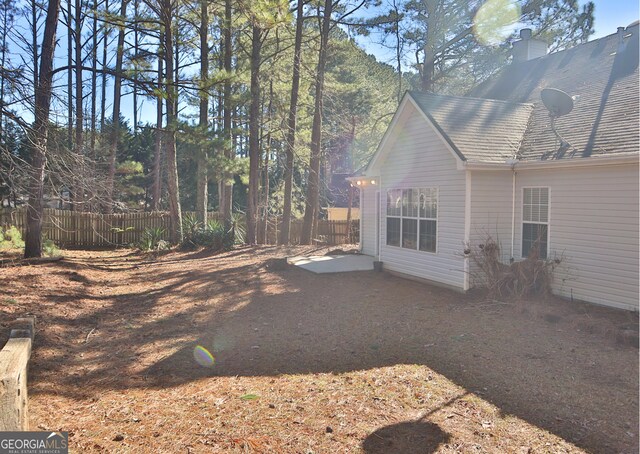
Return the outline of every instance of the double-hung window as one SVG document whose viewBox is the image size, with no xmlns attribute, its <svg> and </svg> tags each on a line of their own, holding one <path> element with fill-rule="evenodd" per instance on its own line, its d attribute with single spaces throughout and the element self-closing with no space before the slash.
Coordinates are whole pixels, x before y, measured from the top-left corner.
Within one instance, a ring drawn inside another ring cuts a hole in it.
<svg viewBox="0 0 640 454">
<path fill-rule="evenodd" d="M 522 257 L 528 257 L 533 250 L 537 249 L 539 258 L 546 259 L 548 254 L 549 216 L 549 188 L 540 187 L 523 189 L 523 212 L 522 235 Z"/>
<path fill-rule="evenodd" d="M 421 189 L 392 189 L 387 192 L 387 245 L 429 252 L 436 252 L 437 240 L 437 188 L 423 188 Z"/>
</svg>

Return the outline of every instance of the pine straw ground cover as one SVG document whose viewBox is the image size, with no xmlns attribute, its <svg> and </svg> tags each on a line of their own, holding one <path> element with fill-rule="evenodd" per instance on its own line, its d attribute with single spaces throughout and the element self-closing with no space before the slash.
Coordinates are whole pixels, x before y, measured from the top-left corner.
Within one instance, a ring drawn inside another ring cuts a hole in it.
<svg viewBox="0 0 640 454">
<path fill-rule="evenodd" d="M 638 452 L 638 349 L 621 341 L 620 332 L 637 331 L 637 314 L 556 300 L 504 304 L 374 272 L 318 275 L 277 265 L 277 258 L 302 253 L 306 249 L 262 247 L 236 250 L 224 254 L 170 253 L 156 258 L 128 251 L 104 252 L 73 251 L 62 262 L 0 269 L 0 335 L 5 336 L 14 317 L 30 312 L 39 318 L 30 374 L 30 415 L 32 428 L 69 430 L 72 452 L 269 452 L 297 453 L 530 452 Z M 203 367 L 194 362 L 194 346 L 203 345 L 216 357 L 212 368 Z"/>
</svg>

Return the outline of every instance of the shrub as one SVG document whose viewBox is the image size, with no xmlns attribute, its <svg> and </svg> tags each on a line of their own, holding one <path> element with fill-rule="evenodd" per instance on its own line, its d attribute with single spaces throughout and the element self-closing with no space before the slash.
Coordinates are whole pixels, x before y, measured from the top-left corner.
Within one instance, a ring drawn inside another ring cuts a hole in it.
<svg viewBox="0 0 640 454">
<path fill-rule="evenodd" d="M 164 229 L 160 227 L 154 228 L 146 228 L 143 233 L 140 241 L 137 247 L 144 252 L 165 250 L 169 248 L 169 243 L 164 240 L 163 237 L 165 233 Z"/>
<path fill-rule="evenodd" d="M 186 237 L 190 237 L 194 235 L 203 228 L 203 224 L 199 221 L 195 215 L 191 213 L 188 213 L 183 216 L 182 221 L 183 235 Z"/>
<path fill-rule="evenodd" d="M 0 228 L 0 248 L 7 249 L 20 249 L 24 248 L 25 244 L 22 238 L 20 231 L 14 226 L 10 226 L 4 230 L 4 233 Z"/>
<path fill-rule="evenodd" d="M 43 245 L 42 247 L 44 255 L 48 257 L 56 257 L 60 256 L 60 252 L 59 248 L 55 245 L 54 241 L 50 239 L 46 239 L 43 241 Z"/>
<path fill-rule="evenodd" d="M 184 248 L 193 249 L 203 247 L 214 251 L 227 250 L 233 247 L 234 241 L 233 230 L 226 231 L 223 224 L 216 220 L 209 220 L 204 226 L 200 223 L 195 226 L 191 225 L 189 229 L 185 229 L 184 234 L 184 240 L 182 245 Z"/>
<path fill-rule="evenodd" d="M 562 258 L 548 259 L 540 259 L 536 245 L 532 248 L 528 257 L 520 261 L 508 264 L 502 263 L 500 245 L 492 237 L 487 236 L 484 242 L 476 247 L 465 246 L 464 255 L 470 258 L 477 270 L 472 274 L 477 284 L 487 289 L 490 298 L 517 299 L 533 295 L 549 296 L 551 292 L 551 286 L 555 269 L 562 261 Z"/>
</svg>

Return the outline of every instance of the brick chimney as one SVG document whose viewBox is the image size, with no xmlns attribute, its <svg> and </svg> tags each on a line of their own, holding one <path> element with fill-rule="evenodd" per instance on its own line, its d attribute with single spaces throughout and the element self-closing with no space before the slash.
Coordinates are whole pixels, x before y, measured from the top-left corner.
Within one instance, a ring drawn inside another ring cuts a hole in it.
<svg viewBox="0 0 640 454">
<path fill-rule="evenodd" d="M 532 30 L 528 28 L 520 30 L 520 37 L 521 39 L 514 42 L 512 52 L 514 62 L 522 62 L 542 57 L 547 54 L 547 43 L 543 40 L 532 38 Z"/>
</svg>

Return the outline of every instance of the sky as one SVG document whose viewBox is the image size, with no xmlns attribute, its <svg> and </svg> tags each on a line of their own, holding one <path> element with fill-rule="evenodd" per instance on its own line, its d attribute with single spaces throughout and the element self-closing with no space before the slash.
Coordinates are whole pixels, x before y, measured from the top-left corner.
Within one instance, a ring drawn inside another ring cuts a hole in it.
<svg viewBox="0 0 640 454">
<path fill-rule="evenodd" d="M 614 33 L 619 26 L 627 26 L 639 19 L 639 2 L 636 0 L 595 0 L 595 33 L 591 39 L 595 39 L 601 37 Z M 582 6 L 586 1 L 579 1 Z"/>
<path fill-rule="evenodd" d="M 594 19 L 594 25 L 595 33 L 589 38 L 592 40 L 615 33 L 618 26 L 626 26 L 639 19 L 639 4 L 638 0 L 594 0 L 595 6 Z M 372 54 L 381 62 L 389 63 L 393 61 L 394 57 L 394 51 L 385 49 L 378 44 L 373 37 L 358 37 L 357 41 L 364 48 L 366 52 Z M 151 102 L 143 101 L 144 103 L 141 109 L 141 121 L 155 122 L 155 105 Z M 130 118 L 132 118 L 133 105 L 132 104 L 132 97 L 128 96 L 123 101 L 123 113 Z M 371 11 L 366 14 L 367 17 L 376 15 L 376 12 Z M 580 6 L 584 5 L 589 0 L 579 0 Z M 383 11 L 385 7 L 380 7 L 379 10 Z"/>
<path fill-rule="evenodd" d="M 590 39 L 596 39 L 616 32 L 617 27 L 626 26 L 639 19 L 639 0 L 594 0 L 595 6 L 595 33 Z M 357 37 L 358 43 L 369 53 L 373 55 L 380 61 L 387 63 L 393 62 L 394 52 L 386 49 L 376 43 L 377 37 L 373 35 L 369 37 Z M 142 123 L 155 121 L 155 103 L 140 96 L 139 116 Z M 57 67 L 66 65 L 66 55 L 62 50 L 66 45 L 66 36 L 63 27 L 59 27 L 58 43 L 62 48 L 57 48 L 55 66 Z M 130 120 L 133 116 L 133 107 L 132 96 L 128 94 L 122 98 L 122 114 Z M 387 9 L 382 6 L 376 11 L 371 10 L 359 16 L 371 17 Z M 107 88 L 108 97 L 112 95 L 113 84 L 111 80 Z M 66 110 L 59 107 L 52 114 L 58 113 L 64 117 Z M 582 7 L 588 0 L 578 0 Z M 67 78 L 60 76 L 63 82 Z M 125 93 L 129 92 L 129 88 L 125 88 Z M 383 0 L 383 4 L 388 2 Z M 107 108 L 111 108 L 110 104 Z"/>
<path fill-rule="evenodd" d="M 640 2 L 637 0 L 591 0 L 595 3 L 594 18 L 594 27 L 595 33 L 590 37 L 590 41 L 596 39 L 615 33 L 620 26 L 625 27 L 629 25 L 640 18 L 639 9 Z M 389 64 L 395 58 L 394 52 L 385 49 L 371 39 L 358 37 L 357 41 L 367 52 L 375 56 L 378 60 Z M 587 0 L 578 0 L 581 7 L 589 1 Z M 384 10 L 386 8 L 382 7 L 380 9 Z"/>
</svg>

